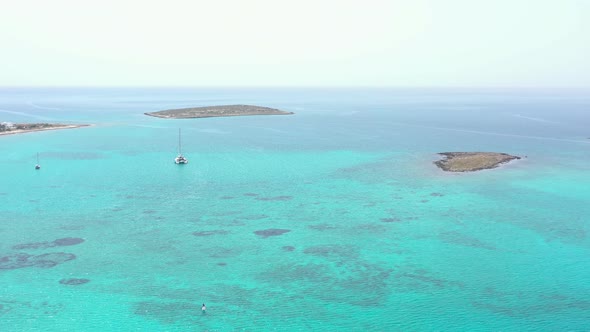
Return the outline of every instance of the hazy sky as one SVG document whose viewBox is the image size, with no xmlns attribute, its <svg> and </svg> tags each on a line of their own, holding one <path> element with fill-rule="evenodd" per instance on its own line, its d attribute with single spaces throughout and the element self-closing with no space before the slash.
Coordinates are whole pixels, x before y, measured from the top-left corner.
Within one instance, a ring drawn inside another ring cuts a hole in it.
<svg viewBox="0 0 590 332">
<path fill-rule="evenodd" d="M 171 0 L 163 1 L 135 0 L 70 1 L 66 0 L 17 0 L 3 1 L 0 10 L 0 86 L 40 85 L 129 86 L 465 86 L 513 86 L 590 87 L 590 0 L 243 0 Z"/>
</svg>

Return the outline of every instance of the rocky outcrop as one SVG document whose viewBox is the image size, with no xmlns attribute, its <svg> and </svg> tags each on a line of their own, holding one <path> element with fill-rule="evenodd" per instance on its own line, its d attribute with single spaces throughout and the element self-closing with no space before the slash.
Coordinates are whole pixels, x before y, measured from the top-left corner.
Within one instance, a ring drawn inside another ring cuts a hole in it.
<svg viewBox="0 0 590 332">
<path fill-rule="evenodd" d="M 495 168 L 500 165 L 516 159 L 521 159 L 520 157 L 511 155 L 505 153 L 487 152 L 444 152 L 439 154 L 445 157 L 444 159 L 433 162 L 441 169 L 448 172 L 470 172 Z"/>
</svg>

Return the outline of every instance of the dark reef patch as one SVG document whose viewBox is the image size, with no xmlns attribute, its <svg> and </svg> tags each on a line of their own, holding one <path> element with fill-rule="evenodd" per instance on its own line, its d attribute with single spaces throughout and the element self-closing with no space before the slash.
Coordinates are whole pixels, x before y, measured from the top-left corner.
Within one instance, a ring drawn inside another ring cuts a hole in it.
<svg viewBox="0 0 590 332">
<path fill-rule="evenodd" d="M 439 288 L 441 288 L 445 287 L 445 280 L 436 278 L 422 274 L 416 273 L 402 273 L 395 276 L 398 278 L 407 278 L 413 280 Z"/>
<path fill-rule="evenodd" d="M 224 262 L 220 262 L 216 264 L 219 266 L 225 266 L 228 264 Z"/>
<path fill-rule="evenodd" d="M 237 218 L 237 219 L 250 220 L 259 220 L 264 219 L 269 217 L 268 215 L 264 214 L 252 214 L 254 215 L 249 215 Z"/>
<path fill-rule="evenodd" d="M 293 246 L 284 246 L 281 248 L 285 251 L 290 252 L 295 250 L 295 247 Z"/>
<path fill-rule="evenodd" d="M 244 196 L 255 197 L 259 195 L 260 194 L 254 193 L 245 193 L 243 194 Z"/>
<path fill-rule="evenodd" d="M 237 215 L 241 213 L 241 211 L 234 211 L 228 210 L 224 210 L 222 211 L 217 212 L 213 212 L 212 211 L 211 216 L 221 217 L 224 217 L 233 215 Z"/>
<path fill-rule="evenodd" d="M 361 231 L 370 233 L 375 234 L 382 234 L 388 230 L 389 228 L 386 226 L 381 225 L 377 225 L 373 223 L 368 223 L 364 224 L 361 224 L 357 226 L 353 227 L 355 232 Z"/>
<path fill-rule="evenodd" d="M 1 257 L 0 258 L 0 270 L 9 270 L 29 267 L 50 268 L 65 262 L 76 258 L 75 254 L 58 252 L 56 253 L 48 253 L 36 256 L 23 253 Z"/>
<path fill-rule="evenodd" d="M 62 263 L 75 259 L 76 257 L 74 254 L 61 252 L 55 253 L 49 253 L 31 257 L 29 260 L 33 263 L 33 266 L 43 268 L 48 268 L 53 267 Z"/>
<path fill-rule="evenodd" d="M 48 315 L 54 315 L 58 314 L 63 311 L 64 305 L 60 303 L 55 304 L 47 301 L 22 301 L 5 298 L 6 299 L 0 299 L 0 317 L 5 314 L 9 313 L 11 311 L 22 313 L 24 311 L 36 312 L 36 313 Z"/>
<path fill-rule="evenodd" d="M 45 249 L 53 247 L 63 246 L 67 246 L 76 245 L 85 241 L 81 238 L 73 238 L 69 237 L 67 238 L 63 238 L 52 241 L 48 241 L 31 243 L 27 243 L 23 244 L 15 245 L 12 248 L 16 250 L 29 249 Z"/>
<path fill-rule="evenodd" d="M 337 227 L 335 226 L 324 223 L 322 224 L 307 225 L 308 228 L 320 231 L 324 231 L 337 229 Z"/>
<path fill-rule="evenodd" d="M 424 269 L 403 269 L 394 275 L 395 279 L 394 285 L 398 288 L 414 292 L 432 292 L 433 288 L 438 289 L 442 289 L 452 287 L 459 288 L 463 288 L 463 283 L 448 280 L 434 276 L 428 271 Z"/>
<path fill-rule="evenodd" d="M 236 197 L 232 196 L 221 196 L 220 199 L 223 200 L 228 200 L 233 199 Z"/>
<path fill-rule="evenodd" d="M 27 249 L 41 249 L 48 248 L 52 242 L 37 242 L 35 243 L 30 243 L 15 245 L 11 248 L 18 250 Z"/>
<path fill-rule="evenodd" d="M 294 197 L 290 196 L 275 196 L 273 197 L 260 197 L 256 198 L 256 200 L 263 201 L 288 201 L 292 199 Z"/>
<path fill-rule="evenodd" d="M 403 221 L 399 218 L 395 217 L 391 217 L 389 218 L 381 218 L 380 221 L 386 223 L 395 223 Z"/>
<path fill-rule="evenodd" d="M 258 278 L 264 283 L 268 283 L 271 287 L 283 285 L 287 283 L 297 288 L 300 296 L 317 298 L 323 301 L 337 303 L 347 303 L 353 305 L 371 307 L 384 305 L 392 291 L 389 285 L 392 271 L 377 264 L 372 264 L 354 259 L 347 259 L 337 263 L 329 262 L 322 264 L 309 263 L 305 264 L 297 264 L 275 265 L 270 269 L 259 274 Z"/>
<path fill-rule="evenodd" d="M 205 236 L 220 235 L 224 235 L 229 233 L 228 231 L 224 230 L 212 230 L 210 231 L 205 231 L 193 232 L 192 235 L 200 237 Z"/>
<path fill-rule="evenodd" d="M 444 196 L 444 194 L 436 192 L 434 192 L 429 195 L 435 197 L 440 197 Z"/>
<path fill-rule="evenodd" d="M 354 246 L 344 245 L 321 245 L 309 247 L 304 250 L 304 253 L 310 255 L 324 257 L 354 258 L 358 257 L 358 248 Z"/>
<path fill-rule="evenodd" d="M 154 214 L 158 212 L 155 210 L 147 209 L 149 210 L 143 210 L 143 213 L 146 214 Z"/>
<path fill-rule="evenodd" d="M 485 243 L 478 239 L 455 231 L 450 231 L 439 234 L 439 238 L 443 241 L 447 243 L 455 244 L 465 246 L 490 250 L 494 250 L 497 248 L 492 245 Z"/>
<path fill-rule="evenodd" d="M 416 273 L 402 273 L 395 276 L 397 277 L 395 278 L 406 279 L 414 281 L 417 288 L 422 288 L 419 286 L 433 286 L 437 288 L 445 288 L 446 280 L 436 278 L 422 274 Z"/>
<path fill-rule="evenodd" d="M 5 270 L 16 269 L 31 266 L 33 265 L 27 260 L 31 255 L 21 253 L 19 254 L 12 255 L 0 257 L 0 269 L 7 269 Z"/>
<path fill-rule="evenodd" d="M 62 279 L 58 282 L 61 284 L 68 285 L 81 285 L 90 282 L 90 279 L 80 278 L 69 278 L 67 279 Z"/>
<path fill-rule="evenodd" d="M 76 245 L 84 242 L 84 239 L 80 238 L 75 238 L 70 237 L 66 238 L 63 238 L 55 240 L 52 242 L 56 245 L 54 246 L 67 246 Z"/>
<path fill-rule="evenodd" d="M 241 254 L 243 250 L 244 249 L 238 248 L 210 247 L 203 250 L 204 252 L 208 257 L 222 259 L 226 259 L 231 257 L 235 257 Z"/>
<path fill-rule="evenodd" d="M 273 229 L 275 228 L 272 229 L 260 230 L 253 232 L 257 235 L 261 237 L 266 238 L 272 236 L 278 236 L 288 232 L 290 232 L 290 230 L 286 229 Z"/>
</svg>

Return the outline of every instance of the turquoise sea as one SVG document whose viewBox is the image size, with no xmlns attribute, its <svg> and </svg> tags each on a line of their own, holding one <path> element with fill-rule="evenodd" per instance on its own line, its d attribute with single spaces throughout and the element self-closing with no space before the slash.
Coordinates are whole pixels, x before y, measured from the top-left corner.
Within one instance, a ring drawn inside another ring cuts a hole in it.
<svg viewBox="0 0 590 332">
<path fill-rule="evenodd" d="M 213 89 L 4 88 L 0 90 L 0 122 L 48 122 L 93 124 L 86 128 L 0 136 L 0 331 L 590 331 L 590 93 L 581 90 L 467 89 Z M 175 120 L 148 117 L 142 113 L 171 108 L 220 104 L 255 104 L 293 111 L 295 115 Z M 498 151 L 527 157 L 494 170 L 459 174 L 442 172 L 434 164 L 438 151 Z M 185 166 L 174 165 L 178 140 L 178 128 L 182 128 L 183 151 L 190 162 Z M 42 169 L 34 171 L 38 152 Z"/>
</svg>

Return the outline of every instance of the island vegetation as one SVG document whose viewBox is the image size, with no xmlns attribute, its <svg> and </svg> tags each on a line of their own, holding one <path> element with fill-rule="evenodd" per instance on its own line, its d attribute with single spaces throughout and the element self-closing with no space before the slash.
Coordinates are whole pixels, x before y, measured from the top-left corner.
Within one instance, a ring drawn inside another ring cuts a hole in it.
<svg viewBox="0 0 590 332">
<path fill-rule="evenodd" d="M 295 114 L 292 112 L 287 112 L 272 108 L 252 105 L 221 105 L 217 106 L 211 106 L 199 107 L 176 109 L 172 109 L 154 112 L 150 112 L 144 113 L 145 115 L 162 118 L 171 118 L 175 119 L 194 118 L 225 117 L 240 116 L 265 115 L 286 115 Z"/>
<path fill-rule="evenodd" d="M 39 131 L 76 128 L 90 126 L 86 124 L 65 124 L 43 123 L 22 123 L 0 122 L 0 135 L 5 135 L 25 133 Z"/>
<path fill-rule="evenodd" d="M 443 155 L 444 159 L 433 162 L 441 169 L 448 172 L 470 172 L 495 168 L 500 165 L 516 159 L 521 159 L 520 157 L 511 155 L 505 153 L 487 152 L 444 152 L 438 154 Z"/>
</svg>

